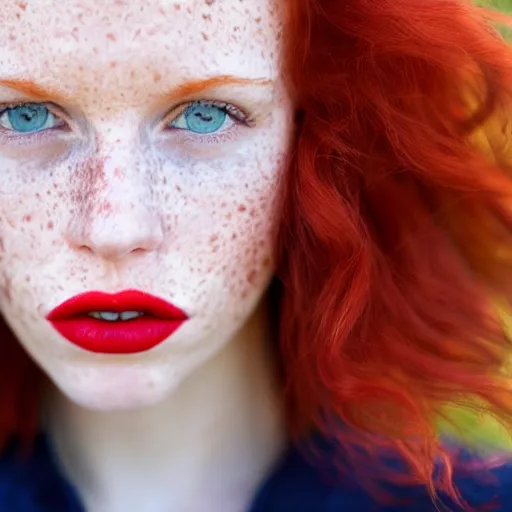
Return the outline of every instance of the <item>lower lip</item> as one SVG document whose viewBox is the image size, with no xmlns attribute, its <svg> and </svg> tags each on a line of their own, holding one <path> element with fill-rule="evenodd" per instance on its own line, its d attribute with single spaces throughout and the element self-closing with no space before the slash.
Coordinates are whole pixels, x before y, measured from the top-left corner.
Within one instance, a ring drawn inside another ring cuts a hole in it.
<svg viewBox="0 0 512 512">
<path fill-rule="evenodd" d="M 168 320 L 147 316 L 143 316 L 133 320 L 122 322 L 108 322 L 85 316 L 51 322 L 53 327 L 64 337 L 77 346 L 91 352 L 113 354 L 131 354 L 143 352 L 153 348 L 161 343 L 169 337 L 183 324 L 185 320 Z"/>
</svg>

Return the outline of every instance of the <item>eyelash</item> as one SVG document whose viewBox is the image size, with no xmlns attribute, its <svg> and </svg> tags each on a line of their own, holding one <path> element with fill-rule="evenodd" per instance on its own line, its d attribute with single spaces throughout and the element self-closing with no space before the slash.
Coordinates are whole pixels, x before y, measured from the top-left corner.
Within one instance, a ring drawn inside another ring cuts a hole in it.
<svg viewBox="0 0 512 512">
<path fill-rule="evenodd" d="M 166 117 L 163 125 L 167 131 L 185 132 L 187 138 L 200 143 L 223 142 L 230 140 L 229 131 L 221 131 L 208 134 L 201 134 L 179 128 L 172 127 L 171 123 L 177 120 L 180 116 L 184 114 L 189 107 L 195 104 L 199 104 L 217 107 L 225 112 L 237 125 L 253 126 L 253 118 L 243 110 L 230 103 L 217 100 L 196 100 L 190 101 L 174 108 Z M 0 126 L 0 134 L 11 141 L 20 143 L 38 141 L 51 136 L 56 131 L 63 131 L 69 126 L 56 106 L 50 103 L 42 103 L 57 120 L 62 123 L 57 126 L 32 133 L 22 134 L 11 131 Z M 8 110 L 30 104 L 31 102 L 21 102 L 17 103 L 12 103 L 0 104 L 0 117 L 5 114 Z M 171 114 L 173 119 L 168 119 Z"/>
</svg>

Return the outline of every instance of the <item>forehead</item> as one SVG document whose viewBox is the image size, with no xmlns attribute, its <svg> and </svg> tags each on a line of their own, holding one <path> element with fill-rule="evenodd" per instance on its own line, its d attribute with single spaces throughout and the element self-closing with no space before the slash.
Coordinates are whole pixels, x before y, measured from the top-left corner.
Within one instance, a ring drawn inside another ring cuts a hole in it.
<svg viewBox="0 0 512 512">
<path fill-rule="evenodd" d="M 257 79 L 274 78 L 279 74 L 281 19 L 276 0 L 117 0 L 109 2 L 102 0 L 29 0 L 23 1 L 3 0 L 0 15 L 0 78 L 28 78 L 36 80 L 43 85 L 85 87 L 90 82 L 103 84 L 104 89 L 144 88 L 146 83 L 159 81 L 163 76 L 168 82 L 208 78 L 220 75 L 231 75 Z"/>
</svg>

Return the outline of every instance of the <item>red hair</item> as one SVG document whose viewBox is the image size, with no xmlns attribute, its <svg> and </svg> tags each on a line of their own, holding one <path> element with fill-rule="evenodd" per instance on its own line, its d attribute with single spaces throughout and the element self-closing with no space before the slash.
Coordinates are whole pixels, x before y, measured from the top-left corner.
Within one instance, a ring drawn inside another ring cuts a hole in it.
<svg viewBox="0 0 512 512">
<path fill-rule="evenodd" d="M 414 483 L 449 486 L 451 466 L 436 435 L 434 422 L 447 403 L 475 404 L 511 425 L 510 380 L 501 372 L 511 347 L 493 308 L 493 300 L 511 298 L 512 186 L 504 138 L 511 135 L 507 119 L 501 119 L 512 98 L 512 52 L 486 21 L 483 11 L 463 0 L 282 0 L 288 10 L 287 31 L 289 81 L 300 109 L 296 144 L 284 182 L 283 210 L 277 245 L 282 294 L 280 338 L 291 432 L 296 436 L 319 430 L 336 439 L 350 455 L 372 464 L 380 452 L 396 451 L 403 456 Z M 4 438 L 14 432 L 29 435 L 36 429 L 37 368 L 6 332 L 1 357 L 0 426 Z M 445 462 L 444 481 L 433 482 L 433 463 L 440 455 Z"/>
<path fill-rule="evenodd" d="M 489 22 L 487 12 L 464 0 L 294 0 L 290 5 L 288 31 L 290 81 L 300 110 L 296 146 L 285 178 L 282 219 L 278 239 L 278 274 L 283 284 L 280 342 L 284 364 L 290 424 L 295 436 L 319 429 L 347 449 L 344 457 L 358 457 L 367 469 L 374 466 L 379 454 L 400 453 L 408 467 L 409 482 L 428 485 L 433 494 L 440 487 L 455 495 L 450 480 L 452 467 L 435 431 L 435 422 L 449 402 L 489 412 L 512 426 L 511 380 L 501 370 L 512 348 L 494 308 L 496 300 L 509 300 L 512 290 L 512 182 L 506 145 L 511 134 L 508 114 L 512 97 L 512 51 Z M 440 479 L 434 482 L 434 461 L 445 460 Z"/>
</svg>

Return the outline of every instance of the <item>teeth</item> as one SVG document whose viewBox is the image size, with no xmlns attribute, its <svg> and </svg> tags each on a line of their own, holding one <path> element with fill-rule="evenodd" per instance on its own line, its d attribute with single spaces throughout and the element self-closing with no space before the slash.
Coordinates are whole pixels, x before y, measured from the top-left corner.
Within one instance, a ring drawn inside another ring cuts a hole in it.
<svg viewBox="0 0 512 512">
<path fill-rule="evenodd" d="M 131 320 L 137 318 L 143 314 L 141 312 L 133 311 L 124 311 L 120 313 L 120 317 L 122 321 Z"/>
<path fill-rule="evenodd" d="M 124 311 L 119 313 L 110 311 L 93 311 L 88 313 L 88 315 L 96 319 L 105 321 L 114 322 L 119 320 L 124 321 L 132 320 L 141 316 L 145 313 L 141 312 L 133 311 Z"/>
<path fill-rule="evenodd" d="M 119 313 L 115 312 L 100 312 L 99 315 L 102 320 L 113 322 L 114 321 L 118 321 L 120 317 Z"/>
</svg>

